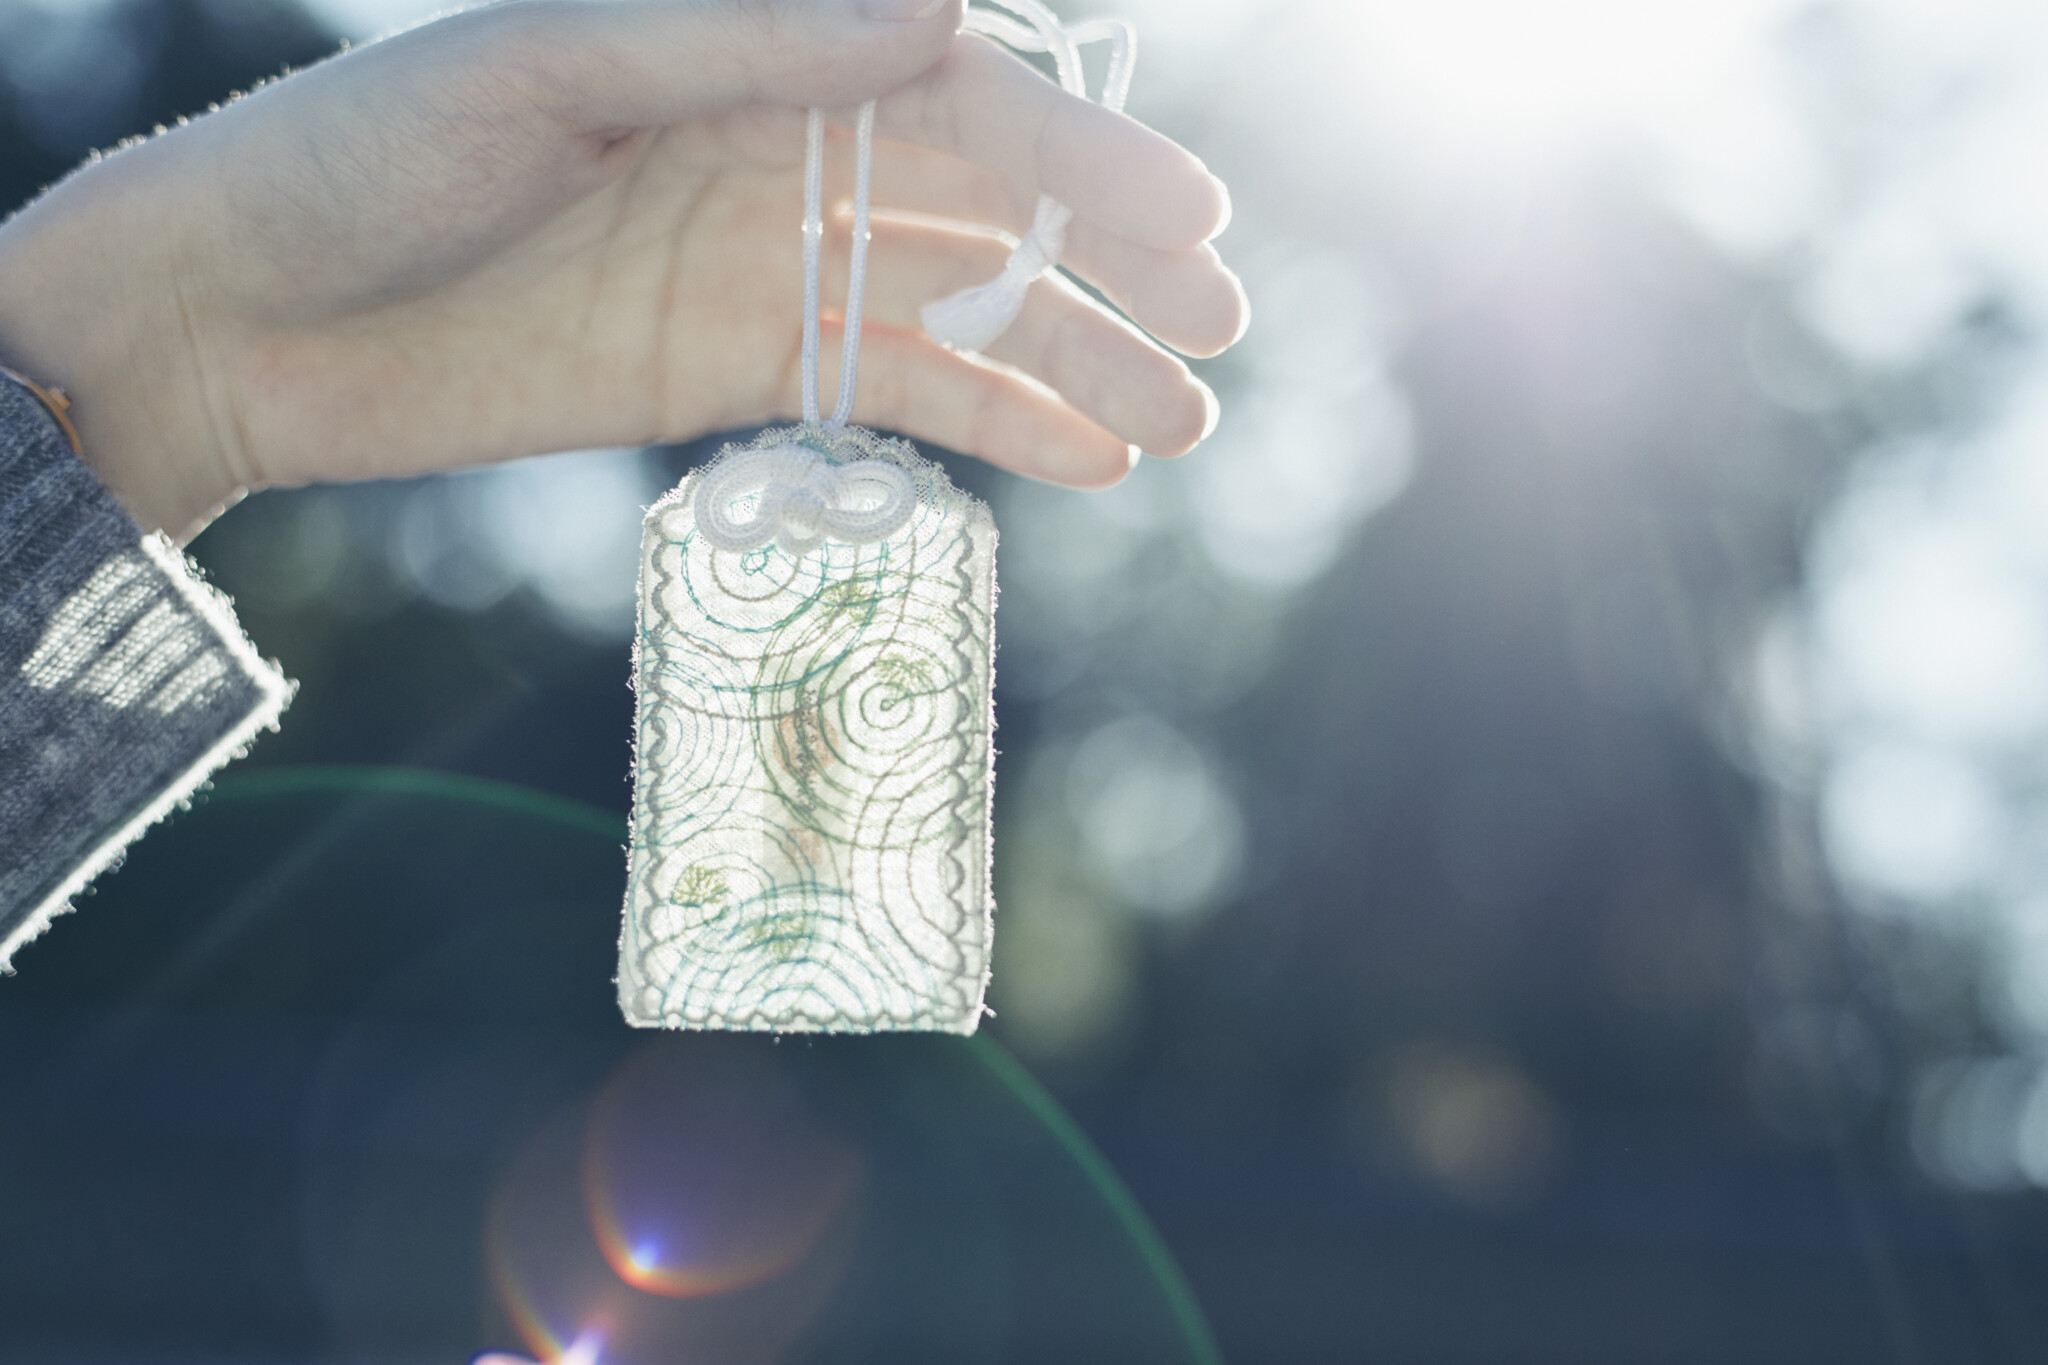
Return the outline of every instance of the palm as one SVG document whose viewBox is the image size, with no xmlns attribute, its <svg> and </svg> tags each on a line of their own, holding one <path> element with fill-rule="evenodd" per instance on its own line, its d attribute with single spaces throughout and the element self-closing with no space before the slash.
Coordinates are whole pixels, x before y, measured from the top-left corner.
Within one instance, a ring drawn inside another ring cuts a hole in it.
<svg viewBox="0 0 2048 1365">
<path fill-rule="evenodd" d="M 123 321 L 111 339 L 48 325 L 16 354 L 81 392 L 85 446 L 104 480 L 144 523 L 188 534 L 241 488 L 404 474 L 546 451 L 680 438 L 796 413 L 803 104 L 846 105 L 897 82 L 880 100 L 874 205 L 915 214 L 875 226 L 856 418 L 1070 485 L 1113 483 L 1136 446 L 1170 456 L 1196 443 L 1214 414 L 1208 391 L 1141 330 L 1191 355 L 1221 351 L 1243 329 L 1243 295 L 1207 243 L 1228 210 L 1220 188 L 1189 155 L 1147 129 L 1068 96 L 989 44 L 928 25 L 878 25 L 846 17 L 852 0 L 729 6 L 650 0 L 572 6 L 533 1 L 470 11 L 324 64 L 77 176 L 0 233 L 0 319 L 87 315 Z M 999 271 L 1006 251 L 986 229 L 1022 230 L 1041 191 L 1075 208 L 1064 260 L 1128 313 L 1136 328 L 1058 279 L 1041 280 L 986 362 L 939 349 L 917 331 L 919 306 Z M 844 291 L 845 232 L 826 245 L 826 307 Z M 845 137 L 828 181 L 828 198 L 844 199 Z"/>
<path fill-rule="evenodd" d="M 265 483 L 407 475 L 438 467 L 567 447 L 672 440 L 789 413 L 801 324 L 801 117 L 789 111 L 747 111 L 638 137 L 596 186 L 553 207 L 523 184 L 503 188 L 496 202 L 436 210 L 436 219 L 477 223 L 461 270 L 420 279 L 406 250 L 379 251 L 381 242 L 410 246 L 402 223 L 372 222 L 346 276 L 355 287 L 320 298 L 288 321 L 245 328 L 230 360 L 238 409 Z M 419 208 L 393 195 L 385 216 L 409 219 Z M 306 413 L 330 404 L 333 420 L 308 422 Z M 521 231 L 506 232 L 506 221 L 530 217 Z"/>
</svg>

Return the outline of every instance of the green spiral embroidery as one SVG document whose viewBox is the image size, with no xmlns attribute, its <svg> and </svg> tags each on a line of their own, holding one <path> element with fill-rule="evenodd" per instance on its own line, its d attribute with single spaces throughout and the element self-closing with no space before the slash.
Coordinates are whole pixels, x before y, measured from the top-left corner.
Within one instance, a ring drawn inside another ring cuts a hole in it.
<svg viewBox="0 0 2048 1365">
<path fill-rule="evenodd" d="M 991 769 L 989 692 L 995 531 L 987 509 L 905 445 L 847 429 L 765 432 L 750 449 L 800 439 L 834 459 L 884 458 L 911 473 L 919 498 L 910 523 L 888 540 L 861 545 L 828 542 L 798 557 L 774 547 L 735 555 L 693 534 L 694 474 L 649 513 L 643 548 L 632 863 L 619 975 L 622 1006 L 632 1023 L 676 1027 L 784 1030 L 973 1029 L 980 1015 L 989 940 L 988 815 Z"/>
</svg>

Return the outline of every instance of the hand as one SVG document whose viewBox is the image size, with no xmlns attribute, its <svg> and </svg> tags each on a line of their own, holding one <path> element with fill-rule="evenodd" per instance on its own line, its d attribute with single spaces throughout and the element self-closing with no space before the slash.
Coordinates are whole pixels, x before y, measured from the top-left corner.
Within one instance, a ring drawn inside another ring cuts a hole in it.
<svg viewBox="0 0 2048 1365">
<path fill-rule="evenodd" d="M 1020 473 L 1082 487 L 1115 482 L 1138 447 L 1160 456 L 1185 452 L 1214 424 L 1214 399 L 1175 357 L 1071 286 L 1047 277 L 985 363 L 938 348 L 917 330 L 920 305 L 997 274 L 1007 251 L 986 229 L 1025 230 L 1041 188 L 1076 210 L 1064 260 L 1162 343 L 1197 356 L 1234 342 L 1247 316 L 1242 291 L 1207 243 L 1229 216 L 1224 188 L 1188 152 L 1131 120 L 1074 99 L 992 44 L 957 33 L 959 0 L 924 18 L 874 18 L 919 0 L 522 0 L 457 15 L 330 60 L 80 171 L 0 229 L 0 357 L 72 393 L 88 460 L 142 525 L 187 537 L 243 492 L 263 486 L 402 475 L 553 450 L 646 443 L 797 414 L 803 107 L 847 108 L 879 94 L 873 241 L 856 419 L 977 455 Z M 825 243 L 827 306 L 843 297 L 848 234 L 843 216 Z M 850 194 L 850 136 L 834 127 L 827 196 Z M 823 403 L 830 408 L 838 338 L 828 318 Z"/>
</svg>

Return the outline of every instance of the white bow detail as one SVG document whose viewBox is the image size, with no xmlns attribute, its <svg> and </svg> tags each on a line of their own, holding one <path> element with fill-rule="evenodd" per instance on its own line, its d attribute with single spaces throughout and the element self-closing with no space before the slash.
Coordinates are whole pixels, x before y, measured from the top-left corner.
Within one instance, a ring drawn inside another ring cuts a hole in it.
<svg viewBox="0 0 2048 1365">
<path fill-rule="evenodd" d="M 874 458 L 838 465 L 807 447 L 791 444 L 735 454 L 705 471 L 693 502 L 697 531 L 715 548 L 733 552 L 751 551 L 773 542 L 792 555 L 802 555 L 828 539 L 853 544 L 885 540 L 907 523 L 916 506 L 916 490 L 910 475 L 897 465 Z M 753 498 L 752 516 L 741 518 L 733 516 L 734 503 Z"/>
</svg>

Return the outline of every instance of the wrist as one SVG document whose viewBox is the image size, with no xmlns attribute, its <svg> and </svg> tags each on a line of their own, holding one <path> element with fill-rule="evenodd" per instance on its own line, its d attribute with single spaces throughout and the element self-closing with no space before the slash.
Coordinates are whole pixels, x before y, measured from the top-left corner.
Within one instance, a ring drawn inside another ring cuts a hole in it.
<svg viewBox="0 0 2048 1365">
<path fill-rule="evenodd" d="M 145 146 L 84 169 L 0 226 L 0 363 L 67 397 L 80 457 L 145 531 L 163 530 L 182 542 L 238 493 L 207 429 L 204 397 L 193 382 L 191 324 L 180 304 L 175 245 L 179 213 L 149 182 L 165 182 L 164 174 L 133 176 L 121 163 L 153 149 Z"/>
<path fill-rule="evenodd" d="M 82 445 L 75 426 L 69 414 L 70 404 L 69 399 L 62 389 L 45 387 L 19 372 L 0 365 L 0 377 L 25 389 L 42 405 L 48 415 L 59 427 L 74 455 L 82 455 Z"/>
</svg>

